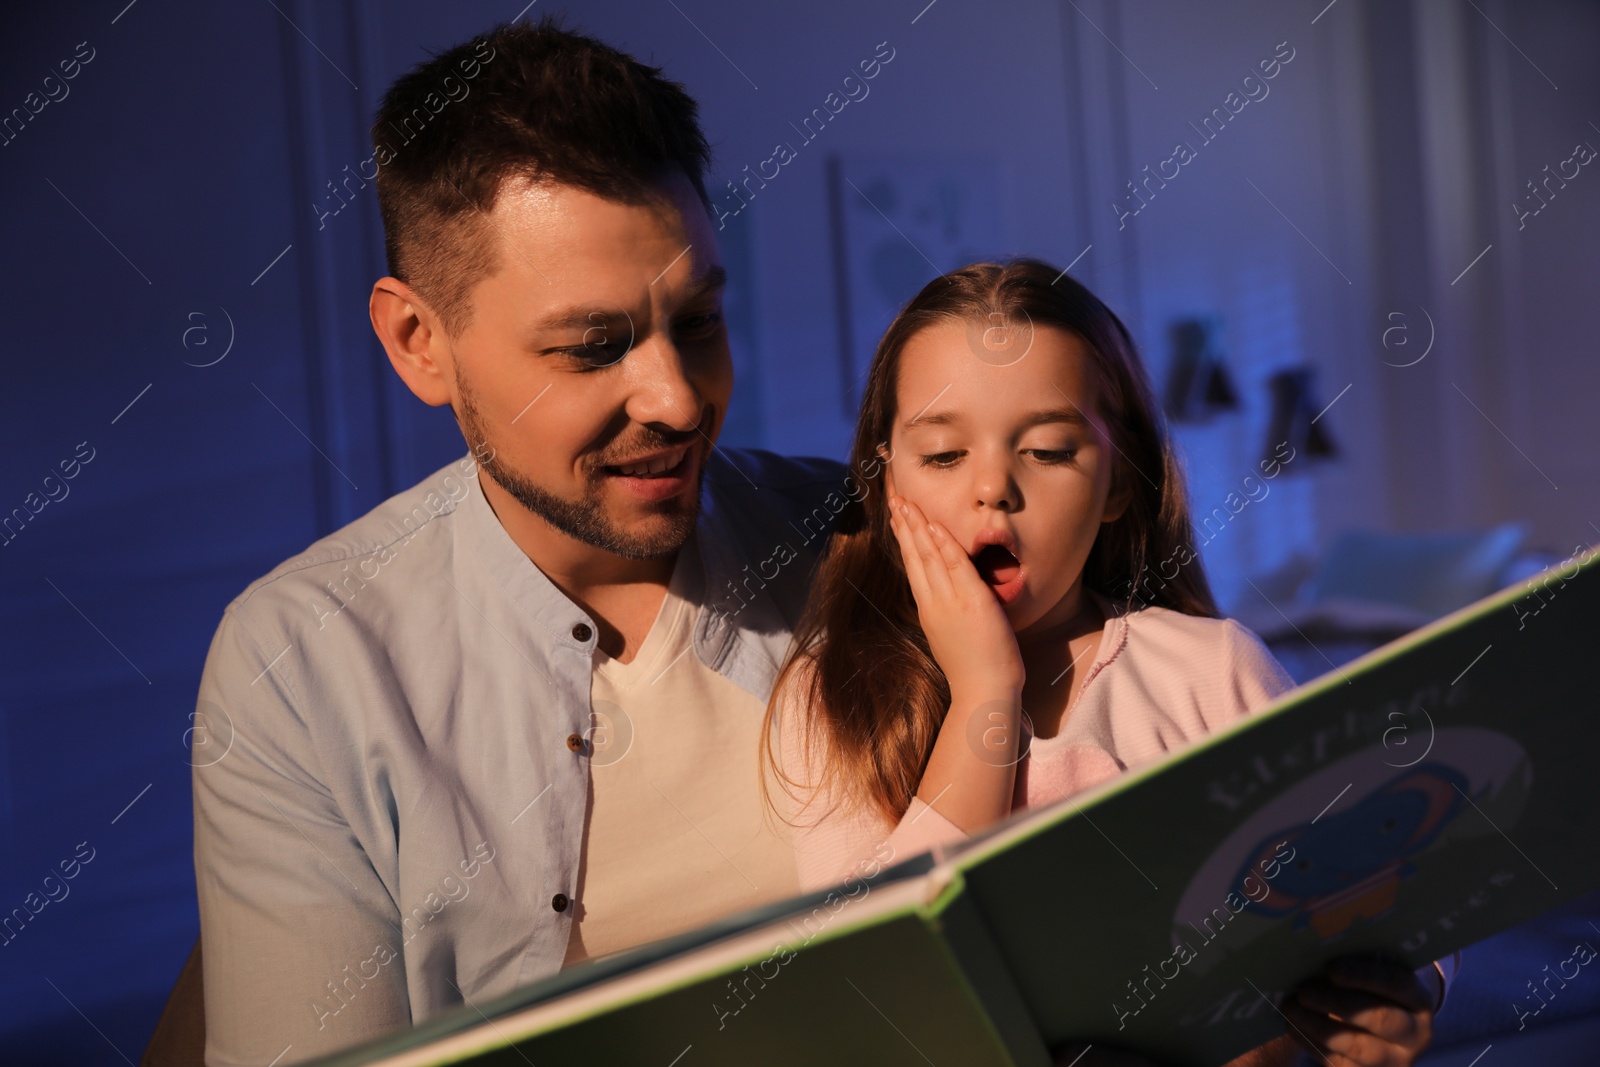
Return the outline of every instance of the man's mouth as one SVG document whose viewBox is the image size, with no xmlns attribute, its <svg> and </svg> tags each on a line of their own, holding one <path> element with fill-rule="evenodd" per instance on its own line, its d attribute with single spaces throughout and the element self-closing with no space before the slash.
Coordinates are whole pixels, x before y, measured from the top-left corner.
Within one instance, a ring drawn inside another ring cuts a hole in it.
<svg viewBox="0 0 1600 1067">
<path fill-rule="evenodd" d="M 601 468 L 607 475 L 638 478 L 652 478 L 673 477 L 680 473 L 690 452 L 689 446 L 685 445 L 676 449 L 657 453 L 631 460 L 624 464 L 610 465 Z"/>
</svg>

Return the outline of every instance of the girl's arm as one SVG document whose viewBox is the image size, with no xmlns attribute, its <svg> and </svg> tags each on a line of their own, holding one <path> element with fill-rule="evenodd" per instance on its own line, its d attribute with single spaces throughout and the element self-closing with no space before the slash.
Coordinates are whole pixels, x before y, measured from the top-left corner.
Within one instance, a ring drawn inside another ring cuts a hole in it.
<svg viewBox="0 0 1600 1067">
<path fill-rule="evenodd" d="M 917 791 L 918 798 L 970 834 L 1011 814 L 1020 727 L 1021 695 L 1026 673 L 1013 629 L 1000 604 L 963 549 L 942 525 L 930 522 L 917 505 L 891 492 L 890 517 L 918 610 L 919 621 L 934 657 L 950 685 L 951 701 Z"/>
</svg>

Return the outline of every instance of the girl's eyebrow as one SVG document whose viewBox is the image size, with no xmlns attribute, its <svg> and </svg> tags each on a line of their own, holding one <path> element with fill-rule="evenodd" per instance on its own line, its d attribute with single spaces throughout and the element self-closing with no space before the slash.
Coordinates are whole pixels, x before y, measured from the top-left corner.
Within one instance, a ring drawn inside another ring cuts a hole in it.
<svg viewBox="0 0 1600 1067">
<path fill-rule="evenodd" d="M 1067 423 L 1082 427 L 1088 427 L 1090 423 L 1078 408 L 1055 408 L 1039 410 L 1026 415 L 1022 421 L 1024 427 L 1056 422 Z M 946 409 L 922 414 L 904 423 L 903 428 L 908 430 L 921 425 L 950 425 L 959 423 L 962 419 L 958 412 Z"/>
</svg>

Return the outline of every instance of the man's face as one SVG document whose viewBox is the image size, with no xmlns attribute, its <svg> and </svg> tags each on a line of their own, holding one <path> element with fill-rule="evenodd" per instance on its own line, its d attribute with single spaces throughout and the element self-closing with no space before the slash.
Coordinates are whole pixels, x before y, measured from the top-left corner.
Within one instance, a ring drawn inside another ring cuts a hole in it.
<svg viewBox="0 0 1600 1067">
<path fill-rule="evenodd" d="M 591 546 L 628 558 L 661 558 L 678 550 L 696 522 L 703 473 L 732 389 L 732 368 L 721 304 L 724 275 L 708 216 L 687 178 L 677 176 L 661 184 L 661 198 L 647 205 L 624 205 L 566 185 L 508 180 L 487 218 L 499 261 L 494 272 L 473 287 L 470 324 L 448 344 L 456 385 L 452 406 L 467 440 L 486 472 L 515 499 L 560 532 Z"/>
</svg>

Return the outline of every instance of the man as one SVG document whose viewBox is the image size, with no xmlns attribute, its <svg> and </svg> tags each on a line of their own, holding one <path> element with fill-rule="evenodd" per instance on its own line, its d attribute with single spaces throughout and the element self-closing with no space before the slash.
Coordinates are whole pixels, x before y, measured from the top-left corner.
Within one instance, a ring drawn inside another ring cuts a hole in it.
<svg viewBox="0 0 1600 1067">
<path fill-rule="evenodd" d="M 545 24 L 504 26 L 417 67 L 387 93 L 373 129 L 389 271 L 371 290 L 370 319 L 397 373 L 425 404 L 450 405 L 472 452 L 253 582 L 226 610 L 207 659 L 199 700 L 213 733 L 231 727 L 232 748 L 194 771 L 195 843 L 210 1065 L 293 1063 L 510 990 L 578 960 L 659 938 L 798 891 L 791 845 L 760 807 L 756 743 L 766 701 L 826 525 L 858 482 L 836 464 L 715 448 L 732 385 L 718 254 L 702 180 L 709 155 L 692 99 L 657 71 L 592 40 Z"/>
</svg>

